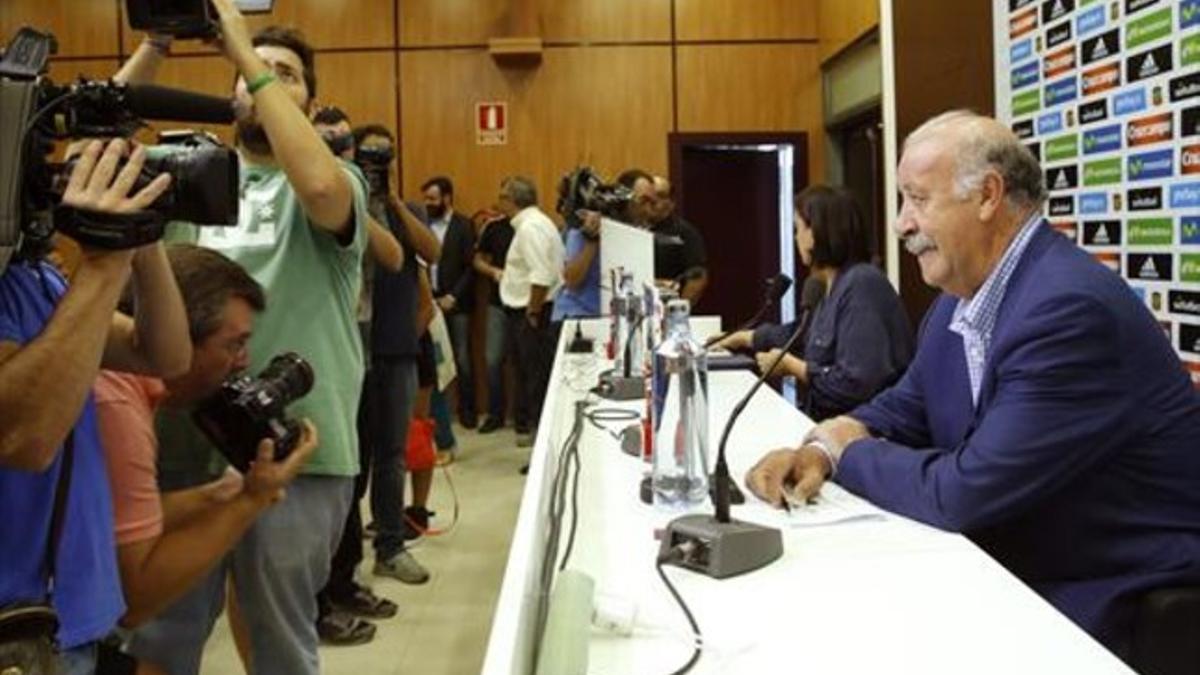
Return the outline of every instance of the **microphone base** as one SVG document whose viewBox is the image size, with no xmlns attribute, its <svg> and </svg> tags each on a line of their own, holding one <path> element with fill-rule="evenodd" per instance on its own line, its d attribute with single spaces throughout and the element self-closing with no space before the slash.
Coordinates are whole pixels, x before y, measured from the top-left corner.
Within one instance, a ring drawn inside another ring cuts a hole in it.
<svg viewBox="0 0 1200 675">
<path fill-rule="evenodd" d="M 601 374 L 597 390 L 598 394 L 603 398 L 616 401 L 626 401 L 644 399 L 646 395 L 645 384 L 645 378 L 641 376 L 625 377 L 611 371 Z"/>
<path fill-rule="evenodd" d="M 781 531 L 777 529 L 736 520 L 721 524 L 712 515 L 694 514 L 677 518 L 669 523 L 661 541 L 660 555 L 665 554 L 674 547 L 689 542 L 695 543 L 695 549 L 687 556 L 669 563 L 718 579 L 736 576 L 761 568 L 782 556 L 783 551 Z"/>
</svg>

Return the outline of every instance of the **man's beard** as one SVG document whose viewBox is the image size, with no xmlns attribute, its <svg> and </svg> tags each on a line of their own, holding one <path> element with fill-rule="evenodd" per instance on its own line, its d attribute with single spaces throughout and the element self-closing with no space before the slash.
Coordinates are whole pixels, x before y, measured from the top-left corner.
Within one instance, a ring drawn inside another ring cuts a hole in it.
<svg viewBox="0 0 1200 675">
<path fill-rule="evenodd" d="M 446 209 L 445 205 L 427 205 L 426 210 L 429 216 L 434 219 L 440 219 L 445 215 Z"/>
<path fill-rule="evenodd" d="M 273 153 L 270 141 L 262 125 L 256 120 L 238 119 L 235 124 L 235 132 L 238 143 L 252 154 L 259 155 L 272 155 Z"/>
</svg>

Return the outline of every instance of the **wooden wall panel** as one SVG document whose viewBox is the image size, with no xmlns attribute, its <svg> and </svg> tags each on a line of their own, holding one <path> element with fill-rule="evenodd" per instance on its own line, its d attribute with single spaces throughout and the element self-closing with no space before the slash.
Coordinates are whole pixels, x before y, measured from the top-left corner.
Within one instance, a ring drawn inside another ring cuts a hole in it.
<svg viewBox="0 0 1200 675">
<path fill-rule="evenodd" d="M 669 41 L 671 37 L 670 0 L 557 0 L 548 2 L 543 0 L 541 7 L 543 38 L 550 41 Z"/>
<path fill-rule="evenodd" d="M 666 41 L 670 39 L 670 0 L 543 0 L 540 7 L 541 37 L 548 42 L 603 42 Z M 437 45 L 485 45 L 489 38 L 505 35 L 509 13 L 506 0 L 402 0 L 400 14 L 400 44 L 405 47 Z"/>
<path fill-rule="evenodd" d="M 395 131 L 396 119 L 395 58 L 390 52 L 337 53 L 325 53 L 317 55 L 318 95 L 317 100 L 319 104 L 336 105 L 346 112 L 353 124 L 380 123 Z"/>
<path fill-rule="evenodd" d="M 119 61 L 115 59 L 90 59 L 80 60 L 72 59 L 70 60 L 52 60 L 49 65 L 49 77 L 57 84 L 64 84 L 81 76 L 88 79 L 109 79 L 119 70 Z"/>
<path fill-rule="evenodd" d="M 528 175 L 537 182 L 543 209 L 552 213 L 558 179 L 577 164 L 591 164 L 607 178 L 634 164 L 660 173 L 666 170 L 666 135 L 671 125 L 671 79 L 669 47 L 547 48 L 541 67 L 530 70 L 501 70 L 483 50 L 402 53 L 401 64 L 404 180 L 406 196 L 413 196 L 424 179 L 443 172 L 456 181 L 459 209 L 469 212 L 493 203 L 500 179 L 514 173 Z M 474 103 L 491 100 L 507 101 L 510 113 L 509 144 L 502 146 L 478 146 L 474 137 Z M 595 73 L 606 72 L 611 83 L 604 91 L 597 91 Z"/>
<path fill-rule="evenodd" d="M 118 53 L 117 36 L 117 0 L 73 0 L 69 2 L 62 0 L 0 0 L 0 41 L 5 45 L 20 26 L 27 25 L 37 29 L 51 31 L 59 41 L 59 56 L 114 56 Z"/>
<path fill-rule="evenodd" d="M 763 131 L 808 131 L 811 139 L 821 139 L 822 129 L 821 81 L 818 65 L 818 46 L 804 44 L 762 45 L 685 45 L 678 48 L 678 80 L 679 132 Z M 809 142 L 809 176 L 823 176 L 823 157 L 819 143 Z"/>
<path fill-rule="evenodd" d="M 817 39 L 817 0 L 676 0 L 676 38 L 682 41 L 701 40 Z"/>
<path fill-rule="evenodd" d="M 506 10 L 507 0 L 401 0 L 399 44 L 403 47 L 437 45 L 484 45 L 490 37 L 499 35 L 503 28 L 507 14 Z"/>
<path fill-rule="evenodd" d="M 819 0 L 818 15 L 818 31 L 820 36 L 821 56 L 822 60 L 831 56 L 871 28 L 878 26 L 879 20 L 879 0 Z"/>
<path fill-rule="evenodd" d="M 248 15 L 248 23 L 252 32 L 267 25 L 285 25 L 299 28 L 316 49 L 331 49 L 385 47 L 394 47 L 394 3 L 390 0 L 279 0 L 270 14 Z M 206 53 L 215 51 L 201 42 L 193 40 L 177 43 L 172 50 L 181 53 Z M 125 17 L 125 50 L 132 51 L 141 39 L 140 34 L 132 32 Z"/>
</svg>

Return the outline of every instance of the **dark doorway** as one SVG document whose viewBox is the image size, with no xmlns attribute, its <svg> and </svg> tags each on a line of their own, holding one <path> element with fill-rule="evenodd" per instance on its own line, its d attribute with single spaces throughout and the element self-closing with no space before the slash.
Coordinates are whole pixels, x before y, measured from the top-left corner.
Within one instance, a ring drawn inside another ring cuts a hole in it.
<svg viewBox="0 0 1200 675">
<path fill-rule="evenodd" d="M 679 214 L 698 228 L 704 237 L 708 260 L 709 284 L 696 309 L 696 313 L 721 316 L 725 327 L 734 326 L 753 316 L 761 302 L 764 278 L 782 272 L 796 280 L 791 296 L 794 309 L 803 272 L 795 263 L 784 269 L 780 260 L 795 261 L 791 230 L 792 195 L 807 185 L 807 135 L 803 133 L 741 133 L 719 134 L 678 133 L 669 135 L 670 170 Z M 781 177 L 790 173 L 790 185 L 781 185 Z M 790 166 L 780 166 L 790 157 Z M 786 221 L 789 231 L 780 228 Z M 784 318 L 794 316 L 793 309 Z"/>
<path fill-rule="evenodd" d="M 881 269 L 885 268 L 884 262 L 888 223 L 885 211 L 885 203 L 881 109 L 876 106 L 831 127 L 829 131 L 841 152 L 844 187 L 854 194 L 862 208 L 865 216 L 872 225 L 871 230 L 874 237 L 872 248 L 875 252 L 875 262 Z"/>
</svg>

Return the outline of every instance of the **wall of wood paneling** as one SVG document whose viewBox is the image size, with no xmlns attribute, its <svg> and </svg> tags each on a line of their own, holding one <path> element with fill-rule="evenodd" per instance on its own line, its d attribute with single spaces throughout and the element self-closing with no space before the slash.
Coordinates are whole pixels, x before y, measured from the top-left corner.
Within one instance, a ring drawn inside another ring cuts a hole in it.
<svg viewBox="0 0 1200 675">
<path fill-rule="evenodd" d="M 879 25 L 879 0 L 819 0 L 818 15 L 818 31 L 822 60 L 831 56 L 867 31 Z"/>
<path fill-rule="evenodd" d="M 815 137 L 821 130 L 819 63 L 827 42 L 822 30 L 839 37 L 858 33 L 868 0 L 542 0 L 538 24 L 545 47 L 541 64 L 533 67 L 500 66 L 487 52 L 487 39 L 509 34 L 512 0 L 289 0 L 278 2 L 273 15 L 249 17 L 252 27 L 277 22 L 299 26 L 318 50 L 318 101 L 343 106 L 356 122 L 378 121 L 400 130 L 403 185 L 409 194 L 429 175 L 446 172 L 458 182 L 460 207 L 468 211 L 491 203 L 498 180 L 510 172 L 534 176 L 548 200 L 559 176 L 578 163 L 591 163 L 608 176 L 633 164 L 658 172 L 667 171 L 666 136 L 670 131 L 806 131 Z M 103 76 L 135 49 L 141 37 L 128 27 L 121 0 L 1 0 L 0 31 L 6 35 L 23 22 L 52 29 L 60 38 L 62 63 L 55 63 L 54 76 L 86 69 L 88 76 Z M 233 71 L 211 47 L 192 42 L 176 44 L 160 76 L 160 83 L 216 94 L 228 93 Z M 508 101 L 511 123 L 508 145 L 487 147 L 474 144 L 474 103 L 491 100 Z M 809 175 L 821 175 L 822 147 L 810 145 Z"/>
</svg>

